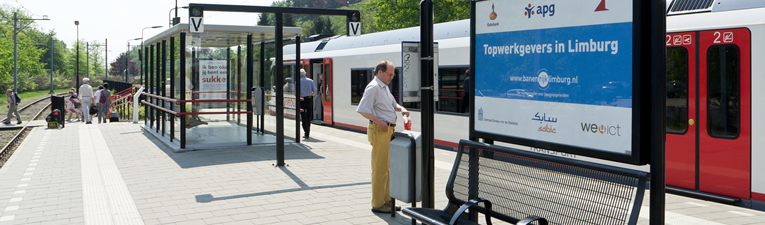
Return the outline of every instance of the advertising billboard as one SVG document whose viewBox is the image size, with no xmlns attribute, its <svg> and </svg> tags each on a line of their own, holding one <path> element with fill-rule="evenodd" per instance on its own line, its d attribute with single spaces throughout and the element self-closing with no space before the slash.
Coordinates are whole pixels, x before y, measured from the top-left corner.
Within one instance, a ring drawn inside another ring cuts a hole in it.
<svg viewBox="0 0 765 225">
<path fill-rule="evenodd" d="M 636 91 L 638 78 L 635 55 L 641 51 L 635 47 L 641 39 L 634 26 L 637 17 L 634 1 L 617 1 L 595 0 L 567 1 L 542 0 L 514 1 L 493 0 L 476 2 L 473 13 L 473 68 L 475 80 L 471 121 L 471 136 L 488 138 L 513 143 L 595 157 L 636 163 L 635 154 L 638 129 L 633 122 L 638 116 Z"/>
</svg>

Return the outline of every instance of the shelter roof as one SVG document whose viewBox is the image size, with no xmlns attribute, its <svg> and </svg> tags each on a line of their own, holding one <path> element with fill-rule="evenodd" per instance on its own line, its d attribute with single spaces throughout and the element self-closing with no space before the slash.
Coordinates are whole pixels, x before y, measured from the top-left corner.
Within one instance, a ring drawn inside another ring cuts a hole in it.
<svg viewBox="0 0 765 225">
<path fill-rule="evenodd" d="M 202 42 L 202 47 L 229 47 L 241 45 L 246 45 L 247 34 L 252 33 L 253 43 L 264 41 L 275 40 L 275 26 L 254 26 L 232 25 L 224 25 L 208 24 L 204 25 L 204 33 L 190 33 L 188 23 L 181 23 L 158 34 L 144 41 L 144 45 L 150 45 L 180 34 L 182 32 L 187 32 L 187 39 L 194 37 L 200 37 Z M 295 36 L 302 33 L 302 28 L 298 27 L 283 27 L 283 37 Z"/>
</svg>

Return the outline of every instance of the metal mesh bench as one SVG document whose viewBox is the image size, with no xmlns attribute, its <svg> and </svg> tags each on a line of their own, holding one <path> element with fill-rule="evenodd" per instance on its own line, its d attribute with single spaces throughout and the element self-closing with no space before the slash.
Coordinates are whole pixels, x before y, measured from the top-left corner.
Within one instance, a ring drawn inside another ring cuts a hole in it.
<svg viewBox="0 0 765 225">
<path fill-rule="evenodd" d="M 490 217 L 515 224 L 636 224 L 649 174 L 645 172 L 548 155 L 496 146 L 491 146 L 467 140 L 461 140 L 455 162 L 446 187 L 446 194 L 449 201 L 447 206 L 444 210 L 424 208 L 404 208 L 403 213 L 426 224 L 477 224 L 477 212 L 483 213 L 487 224 L 491 224 Z"/>
</svg>

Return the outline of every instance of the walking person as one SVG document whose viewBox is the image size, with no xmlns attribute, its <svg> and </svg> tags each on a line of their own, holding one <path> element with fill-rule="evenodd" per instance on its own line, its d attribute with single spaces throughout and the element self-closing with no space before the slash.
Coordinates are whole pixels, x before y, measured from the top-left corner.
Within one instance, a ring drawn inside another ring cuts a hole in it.
<svg viewBox="0 0 765 225">
<path fill-rule="evenodd" d="M 81 103 L 74 103 L 74 108 L 77 109 L 75 113 L 77 121 L 84 121 L 84 119 L 82 115 L 82 107 Z M 75 88 L 70 88 L 70 93 L 72 93 L 74 94 L 70 94 L 70 98 L 76 99 L 80 99 L 78 98 L 78 94 Z"/>
<path fill-rule="evenodd" d="M 301 76 L 300 81 L 301 98 L 300 102 L 301 106 L 300 108 L 304 110 L 301 113 L 301 121 L 304 132 L 304 139 L 310 139 L 310 127 L 312 119 L 313 113 L 313 97 L 316 93 L 317 89 L 314 81 L 306 76 L 306 72 L 303 68 L 299 71 Z"/>
<path fill-rule="evenodd" d="M 101 86 L 98 87 L 102 90 L 100 90 L 96 93 L 98 104 L 97 102 L 98 114 L 98 121 L 99 125 L 103 120 L 103 123 L 106 123 L 108 118 L 109 118 L 109 107 L 111 102 L 110 99 L 111 94 L 108 88 L 109 87 L 108 83 L 105 83 Z"/>
<path fill-rule="evenodd" d="M 11 123 L 12 116 L 16 115 L 15 116 L 17 120 L 17 124 L 21 124 L 22 122 L 20 116 L 18 112 L 18 103 L 15 95 L 17 95 L 18 94 L 14 93 L 12 89 L 7 89 L 7 93 L 6 91 L 7 96 L 8 108 L 7 116 L 4 121 L 6 125 Z"/>
<path fill-rule="evenodd" d="M 86 124 L 92 124 L 91 119 L 92 121 L 92 116 L 90 115 L 89 110 L 91 106 L 93 103 L 93 96 L 94 96 L 92 88 L 89 84 L 90 79 L 88 78 L 83 78 L 83 84 L 79 89 L 79 96 L 83 111 L 83 118 Z"/>
<path fill-rule="evenodd" d="M 395 68 L 392 62 L 388 61 L 382 61 L 375 66 L 375 78 L 366 86 L 361 100 L 356 111 L 369 121 L 367 132 L 368 140 L 373 147 L 371 154 L 371 166 L 372 172 L 371 176 L 372 194 L 371 206 L 373 212 L 387 213 L 391 212 L 392 208 L 389 186 L 389 149 L 391 138 L 396 125 L 397 117 L 395 112 L 399 111 L 404 116 L 408 116 L 409 112 L 403 107 L 396 103 L 395 99 L 389 90 L 388 85 L 395 75 Z M 401 210 L 397 206 L 395 210 Z"/>
</svg>

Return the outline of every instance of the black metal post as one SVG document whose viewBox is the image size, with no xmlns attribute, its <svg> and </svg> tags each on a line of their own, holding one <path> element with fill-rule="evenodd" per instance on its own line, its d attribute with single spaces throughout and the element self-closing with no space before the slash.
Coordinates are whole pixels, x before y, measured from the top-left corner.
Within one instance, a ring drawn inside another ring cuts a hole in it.
<svg viewBox="0 0 765 225">
<path fill-rule="evenodd" d="M 161 44 L 159 41 L 156 45 L 156 53 L 154 61 L 155 65 L 154 66 L 154 72 L 153 70 L 155 81 L 154 79 L 154 86 L 153 84 L 155 95 L 161 95 L 161 89 L 164 89 L 161 85 L 162 81 L 161 80 Z M 160 122 L 161 124 L 161 115 L 162 111 L 155 107 L 156 132 L 159 133 L 161 127 Z M 160 99 L 156 98 L 154 104 L 161 108 Z"/>
<path fill-rule="evenodd" d="M 50 82 L 51 89 L 49 94 L 54 94 L 53 79 L 53 51 L 53 38 L 51 35 L 50 42 L 50 63 L 51 61 L 50 70 Z"/>
<path fill-rule="evenodd" d="M 180 52 L 180 86 L 180 100 L 186 100 L 186 83 L 185 79 L 186 73 L 186 33 L 181 31 L 179 40 L 180 46 L 179 50 Z M 185 148 L 186 142 L 186 121 L 187 115 L 181 115 L 180 120 L 180 147 L 181 149 Z M 186 109 L 186 103 L 181 103 L 179 106 L 180 113 L 184 113 Z"/>
<path fill-rule="evenodd" d="M 260 62 L 259 71 L 259 85 L 262 89 L 262 91 L 265 92 L 265 46 L 265 42 L 261 41 L 260 44 L 260 55 L 259 64 Z M 262 114 L 264 115 L 260 115 L 260 130 L 261 134 L 264 134 L 264 124 L 265 112 Z M 265 93 L 261 94 L 261 104 L 263 104 L 263 112 L 268 110 L 268 108 L 265 103 Z"/>
<path fill-rule="evenodd" d="M 144 46 L 143 51 L 143 60 L 141 64 L 141 79 L 143 83 L 144 87 L 144 92 L 149 93 L 149 80 L 148 76 L 149 75 L 145 72 L 148 66 L 148 64 L 144 62 L 147 61 L 149 57 L 148 49 L 150 48 Z M 149 125 L 149 107 L 148 105 L 144 105 L 144 119 L 145 125 Z M 143 98 L 148 102 L 149 101 L 148 97 L 147 97 Z M 146 76 L 143 76 L 143 74 L 147 74 Z"/>
<path fill-rule="evenodd" d="M 175 45 L 175 37 L 171 35 L 170 40 L 170 77 L 170 92 L 169 97 L 175 99 L 175 87 L 174 83 L 176 74 L 175 71 L 175 52 L 176 54 Z M 175 129 L 174 128 L 175 115 L 170 114 L 170 141 L 172 142 L 175 136 L 174 133 Z M 175 103 L 170 102 L 170 110 L 174 111 Z"/>
<path fill-rule="evenodd" d="M 434 208 L 434 189 L 434 102 L 433 98 L 434 93 L 433 80 L 434 73 L 433 69 L 434 65 L 433 54 L 433 2 L 430 0 L 422 0 L 420 4 L 421 9 L 420 14 L 420 38 L 421 86 L 422 115 L 421 113 L 422 141 L 422 149 L 423 165 L 425 165 L 425 170 L 423 170 L 424 179 L 423 190 L 423 202 L 422 204 L 424 208 Z"/>
<path fill-rule="evenodd" d="M 276 56 L 276 76 L 275 80 L 276 84 L 276 114 L 277 146 L 277 161 L 276 166 L 284 166 L 284 115 L 284 103 L 283 82 L 284 78 L 283 69 L 283 22 L 282 13 L 276 13 L 275 39 L 276 45 L 275 44 Z"/>
<path fill-rule="evenodd" d="M 253 83 L 253 64 L 252 46 L 253 48 L 252 42 L 253 42 L 252 38 L 252 34 L 248 34 L 247 39 L 247 79 L 246 90 L 251 90 Z M 253 114 L 251 112 L 253 111 L 252 102 L 247 100 L 246 106 L 249 113 L 247 113 L 247 145 L 251 145 L 252 143 Z M 251 91 L 247 91 L 247 99 L 251 99 Z"/>
<path fill-rule="evenodd" d="M 242 63 L 241 56 L 241 45 L 237 47 L 237 64 L 236 62 L 237 68 L 236 77 L 237 100 L 241 100 L 241 67 L 242 69 L 241 61 Z M 241 103 L 237 102 L 236 106 L 236 110 L 237 112 L 241 111 Z M 241 121 L 241 114 L 237 114 L 237 125 L 239 125 Z"/>
<path fill-rule="evenodd" d="M 160 92 L 162 97 L 167 97 L 167 92 L 166 88 L 167 76 L 166 72 L 167 60 L 167 41 L 162 39 L 162 43 L 160 51 L 161 55 L 161 81 L 159 86 L 161 90 Z M 164 136 L 166 129 L 167 114 L 165 111 L 161 111 L 161 128 L 162 136 Z M 167 108 L 167 101 L 160 99 L 162 108 Z"/>
<path fill-rule="evenodd" d="M 226 99 L 229 100 L 231 99 L 231 83 L 232 85 L 230 71 L 232 69 L 230 68 L 231 62 L 231 54 L 230 56 L 231 51 L 228 47 L 226 53 L 226 69 L 227 67 L 226 74 Z M 230 112 L 231 104 L 230 102 L 226 102 L 226 113 Z M 226 121 L 230 121 L 230 114 L 226 114 Z"/>
<path fill-rule="evenodd" d="M 153 44 L 149 46 L 149 47 L 148 70 L 146 75 L 149 83 L 147 91 L 148 93 L 155 94 L 153 90 L 155 85 L 154 82 L 154 46 Z M 153 129 L 154 123 L 154 115 L 155 109 L 152 107 L 147 105 L 146 108 L 149 108 L 149 116 L 150 120 L 149 127 Z M 147 96 L 147 102 L 154 103 L 154 99 L 150 97 Z"/>
<path fill-rule="evenodd" d="M 642 74 L 646 81 L 641 83 L 650 84 L 650 88 L 644 88 L 644 90 L 650 90 L 650 93 L 644 93 L 639 96 L 650 96 L 650 102 L 649 106 L 651 119 L 649 124 L 651 142 L 648 148 L 642 148 L 641 151 L 646 152 L 650 152 L 650 171 L 651 175 L 650 186 L 650 197 L 649 202 L 650 208 L 649 217 L 650 215 L 649 224 L 654 225 L 665 224 L 666 166 L 665 146 L 666 142 L 666 97 L 666 53 L 666 46 L 664 42 L 664 38 L 666 34 L 666 25 L 665 6 L 664 1 L 642 1 L 638 4 L 643 4 L 644 9 L 642 17 L 649 17 L 651 22 L 642 24 L 641 28 L 643 43 L 650 43 L 649 50 L 640 56 L 642 62 L 647 62 L 651 69 L 647 71 L 643 71 Z"/>
<path fill-rule="evenodd" d="M 293 86 L 295 90 L 294 94 L 295 96 L 295 129 L 296 135 L 295 137 L 296 143 L 300 143 L 301 119 L 301 111 L 300 113 L 301 107 L 301 79 L 300 70 L 302 67 L 302 63 L 300 60 L 300 38 L 298 35 L 296 38 L 296 54 L 294 75 L 295 79 L 294 83 L 295 85 Z M 277 46 L 278 48 L 282 48 L 282 46 Z"/>
<path fill-rule="evenodd" d="M 77 32 L 76 51 L 76 64 L 75 68 L 76 80 L 76 88 L 75 86 L 77 93 L 79 90 L 80 85 L 79 72 L 79 63 L 80 65 L 79 56 L 79 22 L 77 21 L 75 21 L 75 25 L 77 26 Z"/>
</svg>

